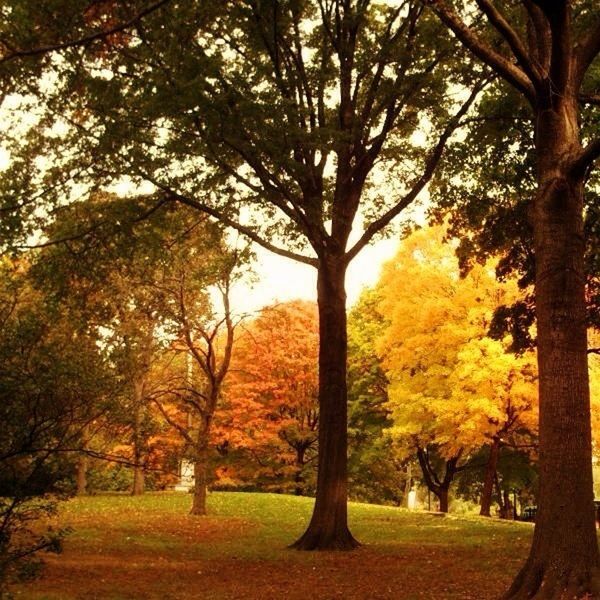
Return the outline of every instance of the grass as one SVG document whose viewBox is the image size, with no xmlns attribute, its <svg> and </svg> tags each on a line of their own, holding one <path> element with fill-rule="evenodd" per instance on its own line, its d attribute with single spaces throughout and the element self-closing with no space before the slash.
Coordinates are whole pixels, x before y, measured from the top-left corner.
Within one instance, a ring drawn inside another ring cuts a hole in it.
<svg viewBox="0 0 600 600">
<path fill-rule="evenodd" d="M 395 508 L 353 503 L 349 509 L 351 529 L 364 546 L 353 552 L 304 553 L 287 549 L 308 523 L 313 500 L 285 495 L 227 492 L 209 495 L 209 517 L 189 517 L 190 495 L 174 493 L 156 493 L 137 497 L 106 495 L 75 499 L 66 504 L 60 520 L 73 528 L 61 556 L 49 556 L 42 579 L 14 588 L 15 597 L 30 600 L 71 600 L 190 599 L 217 600 L 288 599 L 433 599 L 437 600 L 498 598 L 525 557 L 532 530 L 531 524 L 505 522 L 477 517 L 444 517 Z"/>
</svg>

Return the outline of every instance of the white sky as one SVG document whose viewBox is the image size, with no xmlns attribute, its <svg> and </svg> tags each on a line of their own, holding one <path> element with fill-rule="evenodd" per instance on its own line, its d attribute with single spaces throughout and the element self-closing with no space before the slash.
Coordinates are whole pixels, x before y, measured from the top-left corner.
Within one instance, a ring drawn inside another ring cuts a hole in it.
<svg viewBox="0 0 600 600">
<path fill-rule="evenodd" d="M 277 255 L 259 247 L 255 247 L 257 259 L 253 266 L 257 281 L 253 286 L 239 285 L 233 291 L 232 303 L 237 311 L 254 312 L 266 305 L 296 299 L 302 299 L 316 301 L 316 268 Z M 394 255 L 398 245 L 398 237 L 382 240 L 363 249 L 351 263 L 347 273 L 346 288 L 349 308 L 357 301 L 363 289 L 376 283 L 379 276 L 382 264 Z"/>
</svg>

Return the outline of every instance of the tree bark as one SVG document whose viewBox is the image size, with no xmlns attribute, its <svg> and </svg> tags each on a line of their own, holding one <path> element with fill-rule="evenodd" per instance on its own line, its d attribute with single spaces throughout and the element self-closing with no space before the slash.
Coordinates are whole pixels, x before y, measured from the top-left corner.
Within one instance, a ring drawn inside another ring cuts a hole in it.
<svg viewBox="0 0 600 600">
<path fill-rule="evenodd" d="M 462 450 L 454 457 L 445 461 L 445 471 L 443 479 L 439 477 L 431 465 L 428 452 L 422 448 L 417 448 L 417 458 L 426 484 L 429 490 L 435 494 L 439 502 L 439 512 L 445 513 L 449 513 L 449 492 L 450 486 L 458 470 L 458 463 L 462 454 Z"/>
<path fill-rule="evenodd" d="M 207 514 L 206 500 L 207 498 L 208 474 L 209 446 L 212 418 L 212 413 L 215 409 L 218 397 L 218 392 L 213 389 L 210 395 L 210 401 L 205 409 L 211 413 L 203 415 L 199 429 L 197 434 L 196 445 L 194 452 L 194 486 L 192 507 L 190 513 L 191 515 L 203 516 Z"/>
<path fill-rule="evenodd" d="M 134 383 L 134 411 L 133 436 L 134 474 L 131 495 L 142 495 L 145 490 L 145 478 L 144 467 L 142 463 L 144 455 L 142 426 L 143 418 L 143 389 L 144 385 L 142 380 L 136 380 Z"/>
<path fill-rule="evenodd" d="M 437 494 L 439 502 L 439 512 L 444 513 L 449 513 L 449 485 L 447 486 L 441 486 Z"/>
<path fill-rule="evenodd" d="M 409 495 L 412 488 L 412 466 L 409 462 L 406 469 L 406 477 L 404 493 L 403 503 L 406 508 L 409 508 Z"/>
<path fill-rule="evenodd" d="M 345 276 L 346 265 L 343 257 L 328 256 L 320 260 L 317 289 L 320 330 L 319 365 L 319 449 L 316 499 L 311 520 L 306 531 L 291 547 L 302 550 L 351 550 L 359 545 L 350 532 L 347 521 L 347 338 Z"/>
<path fill-rule="evenodd" d="M 194 463 L 194 487 L 192 507 L 190 513 L 191 515 L 203 516 L 207 514 L 206 502 L 207 496 L 208 472 L 208 447 L 198 448 Z"/>
<path fill-rule="evenodd" d="M 500 445 L 500 440 L 498 437 L 494 437 L 490 446 L 490 452 L 486 468 L 484 483 L 480 503 L 480 515 L 489 517 L 491 508 L 495 474 L 497 469 Z"/>
<path fill-rule="evenodd" d="M 87 495 L 88 491 L 87 486 L 87 473 L 89 462 L 89 457 L 85 452 L 81 452 L 78 458 L 76 477 L 76 496 L 82 496 Z"/>
<path fill-rule="evenodd" d="M 538 188 L 532 212 L 536 266 L 535 297 L 536 306 L 540 412 L 539 449 L 540 489 L 533 541 L 529 557 L 505 597 L 512 600 L 524 598 L 570 598 L 577 597 L 600 598 L 598 579 L 599 559 L 594 517 L 589 387 L 588 377 L 584 258 L 583 209 L 584 174 L 572 172 L 573 158 L 580 150 L 577 101 L 574 94 L 554 94 L 550 82 L 548 103 L 538 107 L 536 117 L 537 177 Z"/>
<path fill-rule="evenodd" d="M 504 510 L 501 515 L 501 519 L 513 519 L 513 508 L 512 503 L 510 497 L 510 491 L 506 488 L 502 492 L 503 496 L 503 500 Z"/>
<path fill-rule="evenodd" d="M 86 424 L 82 429 L 81 440 L 82 451 L 79 453 L 76 471 L 76 496 L 82 496 L 87 495 L 88 491 L 87 486 L 87 474 L 89 466 L 89 457 L 85 450 L 88 444 L 89 430 L 89 425 Z"/>
</svg>

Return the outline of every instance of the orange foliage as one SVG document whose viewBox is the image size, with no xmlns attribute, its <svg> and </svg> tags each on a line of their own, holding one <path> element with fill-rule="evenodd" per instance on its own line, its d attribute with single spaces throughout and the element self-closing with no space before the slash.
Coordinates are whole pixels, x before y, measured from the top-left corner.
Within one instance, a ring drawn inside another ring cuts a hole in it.
<svg viewBox="0 0 600 600">
<path fill-rule="evenodd" d="M 219 413 L 215 435 L 221 447 L 242 452 L 243 456 L 252 459 L 247 472 L 241 463 L 234 465 L 235 475 L 228 469 L 219 471 L 221 480 L 229 483 L 252 478 L 268 478 L 271 486 L 281 489 L 294 485 L 298 493 L 304 491 L 311 464 L 316 455 L 318 416 L 318 319 L 316 305 L 300 300 L 265 308 L 260 316 L 241 329 L 234 351 L 229 381 L 226 388 L 223 408 Z"/>
</svg>

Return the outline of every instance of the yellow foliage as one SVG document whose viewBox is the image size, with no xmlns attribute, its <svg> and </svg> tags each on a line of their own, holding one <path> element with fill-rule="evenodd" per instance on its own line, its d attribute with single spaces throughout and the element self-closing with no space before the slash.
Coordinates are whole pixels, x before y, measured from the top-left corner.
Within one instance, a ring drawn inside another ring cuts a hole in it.
<svg viewBox="0 0 600 600">
<path fill-rule="evenodd" d="M 498 306 L 511 304 L 521 295 L 515 281 L 497 282 L 493 262 L 475 266 L 467 276 L 461 279 L 453 245 L 444 241 L 446 228 L 439 226 L 416 231 L 403 242 L 395 258 L 385 266 L 377 291 L 380 298 L 379 310 L 388 323 L 376 347 L 389 379 L 389 406 L 394 424 L 390 432 L 397 443 L 405 447 L 424 446 L 430 443 L 438 445 L 442 454 L 449 458 L 461 450 L 467 452 L 475 450 L 495 436 L 508 437 L 522 430 L 535 431 L 537 420 L 536 362 L 533 351 L 519 356 L 506 352 L 509 340 L 492 340 L 487 334 L 494 311 Z"/>
</svg>

